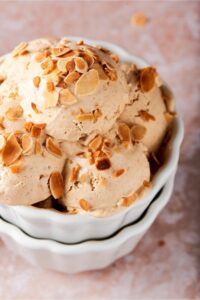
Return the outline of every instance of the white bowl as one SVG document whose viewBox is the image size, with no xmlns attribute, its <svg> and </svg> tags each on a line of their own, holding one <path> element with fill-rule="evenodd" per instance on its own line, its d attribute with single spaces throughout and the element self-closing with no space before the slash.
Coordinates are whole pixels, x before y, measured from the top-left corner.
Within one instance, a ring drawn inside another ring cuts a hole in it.
<svg viewBox="0 0 200 300">
<path fill-rule="evenodd" d="M 132 251 L 142 237 L 149 228 L 160 212 L 168 202 L 172 193 L 174 180 L 174 176 L 172 176 L 155 200 L 150 206 L 144 216 L 139 221 L 120 230 L 120 231 L 110 238 L 102 240 L 94 240 L 72 245 L 59 243 L 55 241 L 33 238 L 27 235 L 17 227 L 1 219 L 0 220 L 0 236 L 3 240 L 9 249 L 20 255 L 33 264 L 39 267 L 46 268 L 68 273 L 74 273 L 91 270 L 100 269 L 108 266 L 116 260 Z"/>
<path fill-rule="evenodd" d="M 131 206 L 112 216 L 101 218 L 88 215 L 67 215 L 45 209 L 40 209 L 33 207 L 0 205 L 0 213 L 4 219 L 20 227 L 24 231 L 34 237 L 51 239 L 65 243 L 74 243 L 93 238 L 104 238 L 112 234 L 122 227 L 138 219 L 148 206 L 158 192 L 167 181 L 176 168 L 178 163 L 180 146 L 183 138 L 183 125 L 180 117 L 178 114 L 175 120 L 173 135 L 171 139 L 171 143 L 169 156 L 167 162 L 162 166 L 154 177 L 152 183 L 152 187 L 147 194 L 136 202 Z M 112 51 L 118 54 L 122 61 L 127 61 L 135 63 L 140 67 L 144 67 L 148 65 L 144 60 L 128 53 L 123 49 L 115 45 L 101 41 L 92 41 L 84 38 L 86 42 L 95 45 L 101 45 L 108 48 Z M 83 38 L 66 37 L 72 40 L 79 40 Z"/>
</svg>

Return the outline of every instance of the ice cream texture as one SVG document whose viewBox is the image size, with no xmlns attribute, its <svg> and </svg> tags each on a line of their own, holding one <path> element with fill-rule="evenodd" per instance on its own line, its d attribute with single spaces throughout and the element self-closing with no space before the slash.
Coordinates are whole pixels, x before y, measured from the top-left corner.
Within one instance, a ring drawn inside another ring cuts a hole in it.
<svg viewBox="0 0 200 300">
<path fill-rule="evenodd" d="M 130 63 L 122 63 L 117 55 L 102 47 L 87 45 L 84 41 L 74 42 L 63 39 L 40 39 L 28 42 L 22 42 L 10 53 L 0 58 L 0 203 L 11 205 L 35 205 L 44 203 L 51 198 L 65 206 L 67 212 L 71 214 L 84 213 L 100 216 L 106 216 L 131 205 L 150 187 L 151 175 L 149 160 L 150 153 L 156 154 L 174 117 L 174 105 L 173 98 L 166 87 L 159 78 L 156 70 L 152 66 L 141 69 Z"/>
</svg>

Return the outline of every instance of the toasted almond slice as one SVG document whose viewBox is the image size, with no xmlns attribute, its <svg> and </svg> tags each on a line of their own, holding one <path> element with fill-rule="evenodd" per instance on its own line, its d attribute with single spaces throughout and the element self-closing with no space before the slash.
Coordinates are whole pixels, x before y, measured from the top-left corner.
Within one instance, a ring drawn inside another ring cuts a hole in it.
<svg viewBox="0 0 200 300">
<path fill-rule="evenodd" d="M 111 64 L 107 62 L 103 62 L 103 69 L 107 76 L 111 81 L 115 81 L 119 78 L 118 77 L 117 73 L 115 69 Z"/>
<path fill-rule="evenodd" d="M 55 71 L 51 72 L 50 74 L 45 75 L 45 78 L 47 82 L 53 82 L 54 86 L 56 86 L 59 82 L 60 78 L 59 80 L 58 72 L 57 71 L 53 72 Z"/>
<path fill-rule="evenodd" d="M 13 164 L 9 166 L 9 168 L 13 174 L 17 174 L 21 172 L 23 168 L 22 169 L 21 161 L 17 161 L 19 162 L 16 162 Z"/>
<path fill-rule="evenodd" d="M 88 201 L 82 198 L 82 199 L 79 200 L 79 204 L 82 209 L 86 211 L 90 211 L 91 209 L 91 207 Z"/>
<path fill-rule="evenodd" d="M 64 81 L 67 85 L 71 85 L 73 84 L 79 79 L 80 75 L 78 72 L 74 71 L 70 72 L 65 78 Z"/>
<path fill-rule="evenodd" d="M 45 123 L 38 123 L 34 125 L 36 126 L 42 130 L 45 129 L 47 124 Z"/>
<path fill-rule="evenodd" d="M 93 66 L 94 62 L 93 54 L 92 56 L 89 52 L 85 51 L 87 52 L 84 52 L 80 54 L 83 59 L 87 62 L 89 68 Z"/>
<path fill-rule="evenodd" d="M 2 155 L 2 161 L 4 165 L 8 166 L 15 162 L 20 156 L 22 152 L 22 149 L 19 144 L 17 140 L 17 139 L 14 134 L 11 134 L 8 138 L 6 142 L 6 144 L 3 149 L 2 152 L 1 157 Z"/>
<path fill-rule="evenodd" d="M 55 88 L 54 85 L 55 84 L 51 81 L 47 81 L 46 83 L 46 87 L 48 92 L 53 92 Z"/>
<path fill-rule="evenodd" d="M 84 73 L 87 72 L 88 68 L 88 64 L 87 63 L 84 59 L 80 57 L 76 57 L 75 59 L 74 57 L 75 66 L 75 70 L 80 73 Z"/>
<path fill-rule="evenodd" d="M 97 71 L 93 69 L 91 69 L 86 73 L 81 76 L 76 83 L 75 90 L 75 94 L 77 94 L 79 96 L 84 96 L 93 94 L 97 89 L 99 84 L 99 76 Z"/>
<path fill-rule="evenodd" d="M 115 171 L 111 174 L 115 177 L 118 177 L 122 175 L 125 171 L 124 169 L 119 169 Z"/>
<path fill-rule="evenodd" d="M 52 107 L 56 107 L 56 106 L 58 102 L 59 97 L 59 93 L 55 90 L 50 92 L 47 90 L 45 90 L 43 96 L 44 94 L 44 100 L 45 98 L 43 105 L 44 109 L 50 108 Z"/>
<path fill-rule="evenodd" d="M 0 151 L 3 149 L 6 143 L 6 140 L 4 136 L 2 135 L 0 135 Z"/>
<path fill-rule="evenodd" d="M 12 107 L 11 107 L 6 111 L 5 115 L 8 120 L 13 121 L 14 121 L 20 118 L 23 114 L 23 110 L 21 106 L 19 104 L 18 106 Z"/>
<path fill-rule="evenodd" d="M 12 52 L 12 56 L 14 57 L 25 54 L 27 52 L 26 47 L 27 49 L 28 43 L 26 42 L 21 42 Z"/>
<path fill-rule="evenodd" d="M 93 69 L 97 70 L 99 77 L 100 80 L 108 80 L 108 77 L 104 71 L 101 65 L 97 63 L 94 63 L 92 67 L 93 67 Z"/>
<path fill-rule="evenodd" d="M 118 127 L 118 134 L 121 141 L 126 142 L 130 142 L 131 138 L 130 131 L 130 129 L 128 125 L 124 123 L 120 123 Z"/>
<path fill-rule="evenodd" d="M 57 157 L 61 157 L 62 156 L 62 152 L 59 147 L 55 144 L 53 139 L 50 137 L 49 136 L 46 140 L 46 148 L 49 153 Z"/>
<path fill-rule="evenodd" d="M 131 129 L 131 133 L 133 140 L 141 140 L 143 139 L 145 135 L 147 130 L 146 127 L 143 126 L 138 124 L 134 124 Z"/>
<path fill-rule="evenodd" d="M 59 59 L 57 62 L 57 66 L 58 70 L 64 73 L 67 72 L 66 63 L 67 65 L 68 59 Z"/>
<path fill-rule="evenodd" d="M 117 63 L 119 63 L 119 56 L 115 55 L 117 54 L 111 53 L 110 56 L 114 62 L 115 61 Z"/>
<path fill-rule="evenodd" d="M 40 65 L 43 70 L 44 75 L 45 74 L 49 74 L 54 68 L 54 64 L 51 58 L 49 57 L 47 57 Z"/>
<path fill-rule="evenodd" d="M 31 129 L 31 136 L 35 138 L 38 138 L 40 136 L 42 129 L 38 126 L 34 124 Z"/>
<path fill-rule="evenodd" d="M 105 170 L 109 169 L 111 167 L 111 163 L 109 158 L 107 157 L 103 157 L 101 158 L 102 157 L 96 159 L 98 160 L 95 161 L 95 165 L 97 169 L 102 171 Z"/>
<path fill-rule="evenodd" d="M 170 112 L 164 112 L 164 116 L 167 122 L 167 123 L 171 123 L 175 116 L 175 114 Z"/>
<path fill-rule="evenodd" d="M 146 111 L 144 110 L 140 110 L 138 114 L 143 120 L 148 122 L 149 121 L 155 121 L 156 120 L 155 117 Z"/>
<path fill-rule="evenodd" d="M 144 180 L 143 185 L 143 186 L 147 188 L 151 187 L 151 182 L 150 182 L 146 180 Z"/>
<path fill-rule="evenodd" d="M 25 130 L 28 132 L 30 132 L 33 125 L 33 123 L 31 122 L 25 122 L 24 125 Z"/>
<path fill-rule="evenodd" d="M 35 103 L 31 102 L 31 106 L 33 110 L 36 114 L 38 114 L 42 113 L 37 107 Z"/>
<path fill-rule="evenodd" d="M 99 135 L 97 136 L 89 143 L 89 147 L 88 148 L 94 152 L 100 148 L 102 144 L 103 140 L 102 136 Z"/>
<path fill-rule="evenodd" d="M 38 76 L 37 76 L 33 78 L 33 83 L 36 88 L 38 88 L 40 86 L 41 78 Z"/>
<path fill-rule="evenodd" d="M 154 87 L 155 83 L 156 76 L 156 72 L 155 68 L 151 67 L 146 67 L 140 71 L 140 76 L 139 80 L 142 92 L 148 92 Z"/>
<path fill-rule="evenodd" d="M 42 147 L 39 141 L 37 139 L 35 142 L 35 150 L 34 151 L 36 155 L 38 155 L 42 154 Z"/>
<path fill-rule="evenodd" d="M 34 56 L 36 62 L 39 63 L 40 63 L 47 58 L 50 54 L 49 50 L 44 50 L 43 52 L 39 53 L 36 54 L 35 57 Z"/>
<path fill-rule="evenodd" d="M 132 194 L 131 196 L 125 197 L 123 198 L 122 202 L 122 206 L 128 207 L 129 206 L 135 202 L 137 200 L 138 196 L 138 194 L 136 193 Z"/>
<path fill-rule="evenodd" d="M 79 121 L 94 121 L 95 119 L 93 114 L 91 113 L 82 113 L 78 115 L 77 114 L 76 119 Z"/>
<path fill-rule="evenodd" d="M 59 199 L 63 195 L 64 191 L 64 183 L 62 175 L 60 172 L 55 172 L 51 173 L 51 174 L 49 182 L 50 186 L 50 190 L 52 195 L 55 199 Z"/>
<path fill-rule="evenodd" d="M 71 105 L 77 102 L 77 99 L 76 98 L 69 89 L 64 89 L 60 91 L 59 96 L 59 101 L 62 105 L 67 106 Z"/>
<path fill-rule="evenodd" d="M 75 64 L 74 59 L 69 59 L 71 60 L 68 59 L 67 63 L 66 61 L 66 70 L 70 73 L 74 71 L 75 71 Z M 78 76 L 77 74 L 76 76 Z"/>
<path fill-rule="evenodd" d="M 69 52 L 70 51 L 72 50 L 68 47 L 62 46 L 60 47 L 56 47 L 51 49 L 52 54 L 55 56 L 59 57 Z"/>
<path fill-rule="evenodd" d="M 77 181 L 80 169 L 81 168 L 79 164 L 77 164 L 74 168 L 73 166 L 71 173 L 69 177 L 69 182 L 73 182 Z"/>
<path fill-rule="evenodd" d="M 33 140 L 29 134 L 23 134 L 22 138 L 21 139 L 21 143 L 23 151 L 23 154 L 26 154 L 30 152 L 33 148 Z"/>
</svg>

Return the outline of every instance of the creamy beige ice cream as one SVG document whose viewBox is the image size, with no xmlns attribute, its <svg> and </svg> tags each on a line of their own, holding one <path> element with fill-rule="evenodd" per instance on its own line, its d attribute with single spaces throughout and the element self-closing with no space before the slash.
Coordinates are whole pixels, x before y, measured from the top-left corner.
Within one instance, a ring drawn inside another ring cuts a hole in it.
<svg viewBox="0 0 200 300">
<path fill-rule="evenodd" d="M 156 70 L 151 67 L 140 70 L 134 65 L 121 63 L 116 55 L 101 47 L 93 47 L 82 42 L 76 43 L 63 39 L 39 39 L 28 43 L 24 41 L 9 54 L 0 59 L 0 203 L 12 205 L 36 205 L 48 207 L 52 199 L 66 208 L 69 214 L 82 213 L 88 213 L 98 216 L 106 216 L 132 204 L 150 187 L 151 174 L 149 160 L 150 153 L 156 154 L 172 121 L 174 108 L 172 98 L 167 89 L 159 80 Z"/>
</svg>

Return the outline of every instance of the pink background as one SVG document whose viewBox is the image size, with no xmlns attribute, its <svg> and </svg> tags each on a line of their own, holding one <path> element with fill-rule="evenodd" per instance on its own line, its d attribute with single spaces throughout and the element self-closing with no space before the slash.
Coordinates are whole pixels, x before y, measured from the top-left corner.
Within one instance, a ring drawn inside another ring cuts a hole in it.
<svg viewBox="0 0 200 300">
<path fill-rule="evenodd" d="M 200 297 L 200 173 L 200 137 L 199 132 L 200 118 L 200 58 L 200 5 L 200 1 L 145 1 L 76 1 L 70 2 L 48 1 L 0 2 L 0 54 L 10 51 L 19 41 L 45 36 L 82 35 L 86 37 L 106 40 L 119 44 L 135 54 L 144 57 L 152 64 L 156 65 L 162 76 L 173 88 L 178 100 L 185 124 L 185 136 L 173 195 L 170 202 L 160 215 L 134 252 L 119 260 L 108 268 L 102 271 L 88 272 L 77 275 L 67 275 L 50 271 L 41 270 L 31 266 L 13 253 L 9 252 L 0 241 L 0 299 L 134 299 L 144 299 L 151 298 L 155 299 L 188 298 L 196 299 Z M 143 27 L 136 27 L 130 24 L 131 15 L 140 11 L 149 17 L 149 23 Z M 160 241 L 164 241 L 164 245 L 159 246 Z"/>
</svg>

